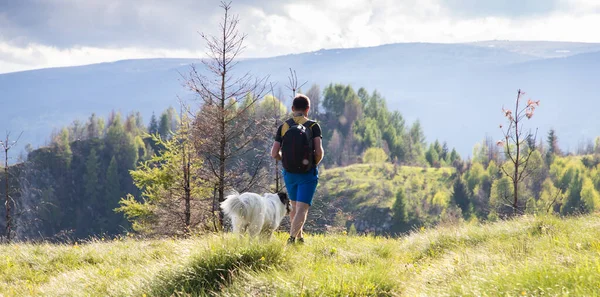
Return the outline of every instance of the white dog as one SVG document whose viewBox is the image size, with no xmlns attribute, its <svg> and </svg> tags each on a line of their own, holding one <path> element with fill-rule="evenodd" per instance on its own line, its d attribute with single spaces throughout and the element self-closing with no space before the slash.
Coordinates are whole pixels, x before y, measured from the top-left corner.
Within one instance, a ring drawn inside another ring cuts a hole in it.
<svg viewBox="0 0 600 297">
<path fill-rule="evenodd" d="M 220 205 L 225 215 L 231 219 L 234 233 L 242 234 L 240 233 L 248 232 L 250 236 L 254 237 L 260 234 L 266 237 L 270 237 L 279 226 L 284 217 L 291 212 L 291 205 L 286 193 L 282 193 L 274 194 L 266 193 L 262 196 L 254 193 L 246 193 L 229 195 Z"/>
</svg>

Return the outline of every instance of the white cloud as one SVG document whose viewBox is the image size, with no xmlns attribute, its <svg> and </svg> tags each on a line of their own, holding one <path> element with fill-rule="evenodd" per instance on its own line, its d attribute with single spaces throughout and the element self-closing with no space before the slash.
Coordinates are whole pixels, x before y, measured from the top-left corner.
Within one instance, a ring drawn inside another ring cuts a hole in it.
<svg viewBox="0 0 600 297">
<path fill-rule="evenodd" d="M 32 69 L 81 65 L 129 59 L 148 58 L 202 58 L 202 52 L 195 52 L 187 50 L 167 49 L 131 48 L 108 48 L 86 47 L 77 47 L 66 49 L 61 49 L 54 47 L 37 44 L 31 44 L 25 47 L 12 46 L 6 43 L 0 43 L 0 73 L 4 73 Z M 12 59 L 2 59 L 3 56 L 12 56 Z"/>
<path fill-rule="evenodd" d="M 513 17 L 509 13 L 519 9 L 519 1 L 513 1 L 511 7 L 503 7 L 499 13 L 487 13 L 491 9 L 499 9 L 497 4 L 487 6 L 467 7 L 454 0 L 408 0 L 292 1 L 280 2 L 245 1 L 237 7 L 234 2 L 233 10 L 241 17 L 240 29 L 248 35 L 245 57 L 262 57 L 311 51 L 323 48 L 343 48 L 369 46 L 399 42 L 464 42 L 495 39 L 600 42 L 595 28 L 600 28 L 600 2 L 596 0 L 553 0 L 551 6 L 542 1 L 530 1 L 526 13 Z M 102 42 L 87 43 L 76 38 L 86 32 L 77 32 L 77 25 L 64 30 L 76 39 L 70 40 L 60 37 L 60 47 L 48 43 L 51 37 L 40 41 L 24 36 L 13 36 L 9 39 L 0 32 L 0 73 L 37 68 L 77 65 L 133 58 L 166 57 L 198 57 L 203 53 L 202 44 L 195 32 L 210 30 L 217 26 L 218 14 L 200 15 L 198 20 L 188 20 L 195 15 L 193 2 L 185 1 L 180 10 L 175 5 L 166 7 L 155 2 L 148 6 L 142 6 L 137 12 L 129 5 L 126 16 L 136 15 L 134 26 L 127 27 L 126 18 L 117 18 L 127 35 L 120 34 L 118 26 L 107 24 L 97 34 Z M 0 24 L 9 25 L 7 15 L 2 13 L 0 4 Z M 135 42 L 122 42 L 127 36 L 140 35 Z M 60 33 L 60 28 L 56 27 L 54 33 Z M 106 7 L 111 15 L 117 14 Z M 159 19 L 153 24 L 149 19 Z M 217 5 L 212 2 L 203 5 Z M 116 36 L 111 40 L 112 31 Z M 89 26 L 81 30 L 91 30 Z M 17 28 L 16 32 L 26 32 Z M 111 0 L 114 4 L 120 0 Z M 200 27 L 192 28 L 196 24 Z"/>
<path fill-rule="evenodd" d="M 500 16 L 482 16 L 467 18 L 454 16 L 436 0 L 408 1 L 401 2 L 391 1 L 379 1 L 370 6 L 371 1 L 354 0 L 349 6 L 346 2 L 340 2 L 326 4 L 313 3 L 287 4 L 284 14 L 267 14 L 258 9 L 253 10 L 252 17 L 257 19 L 256 30 L 251 42 L 263 45 L 254 47 L 251 54 L 259 56 L 309 51 L 324 48 L 341 48 L 376 45 L 399 42 L 465 42 L 495 39 L 600 42 L 600 37 L 591 29 L 600 27 L 600 12 L 595 13 L 593 8 L 598 8 L 600 5 L 588 0 L 571 0 L 574 7 L 579 7 L 574 11 L 557 11 L 549 14 L 532 16 L 527 18 L 511 18 Z"/>
</svg>

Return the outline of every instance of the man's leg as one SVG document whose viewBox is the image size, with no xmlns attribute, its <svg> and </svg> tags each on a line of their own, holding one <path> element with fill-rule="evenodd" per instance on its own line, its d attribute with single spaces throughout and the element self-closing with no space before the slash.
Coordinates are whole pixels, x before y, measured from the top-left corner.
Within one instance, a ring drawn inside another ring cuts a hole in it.
<svg viewBox="0 0 600 297">
<path fill-rule="evenodd" d="M 290 201 L 292 206 L 292 209 L 289 214 L 290 218 L 290 233 L 291 231 L 291 226 L 294 221 L 294 219 L 297 207 L 296 206 L 296 201 Z"/>
<path fill-rule="evenodd" d="M 295 213 L 293 221 L 291 223 L 291 229 L 290 236 L 293 238 L 302 237 L 302 229 L 306 220 L 309 207 L 311 206 L 306 203 L 297 201 L 295 205 Z"/>
<path fill-rule="evenodd" d="M 304 183 L 298 185 L 297 199 L 296 200 L 297 210 L 295 213 L 295 218 L 293 222 L 297 222 L 299 229 L 295 229 L 294 230 L 292 226 L 291 234 L 297 234 L 292 237 L 303 238 L 303 227 L 307 218 L 308 211 L 312 203 L 313 198 L 316 191 L 318 180 L 313 181 Z"/>
<path fill-rule="evenodd" d="M 292 224 L 293 224 L 297 208 L 296 205 L 297 196 L 298 192 L 298 184 L 295 183 L 295 179 L 294 181 L 292 176 L 288 174 L 284 171 L 283 178 L 284 176 L 285 185 L 287 192 L 289 198 L 292 206 L 292 210 L 291 210 L 289 215 L 290 217 L 290 232 L 291 234 Z M 293 243 L 295 242 L 295 238 L 290 238 L 287 243 Z"/>
</svg>

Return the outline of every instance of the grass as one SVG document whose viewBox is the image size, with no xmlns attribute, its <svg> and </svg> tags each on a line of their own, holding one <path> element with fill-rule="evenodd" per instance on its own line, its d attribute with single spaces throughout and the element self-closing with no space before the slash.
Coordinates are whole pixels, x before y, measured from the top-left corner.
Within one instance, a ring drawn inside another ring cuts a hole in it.
<svg viewBox="0 0 600 297">
<path fill-rule="evenodd" d="M 285 246 L 285 234 L 279 234 L 270 242 L 258 242 L 230 235 L 212 235 L 180 240 L 144 240 L 126 239 L 107 242 L 100 240 L 78 245 L 16 244 L 0 246 L 0 296 L 200 296 L 211 295 L 234 296 L 591 296 L 600 295 L 600 216 L 591 216 L 563 219 L 552 217 L 524 217 L 513 220 L 483 225 L 454 225 L 416 231 L 407 236 L 398 239 L 368 236 L 322 235 L 308 236 L 306 245 Z"/>
<path fill-rule="evenodd" d="M 345 167 L 324 170 L 320 176 L 322 181 L 320 187 L 325 187 L 328 196 L 346 200 L 349 212 L 367 207 L 391 208 L 395 199 L 395 195 L 400 187 L 404 188 L 408 194 L 408 198 L 417 203 L 421 199 L 430 199 L 438 191 L 450 191 L 452 184 L 451 176 L 455 170 L 451 167 L 437 168 L 428 168 L 405 166 L 399 166 L 395 169 L 393 164 L 387 163 L 383 164 L 356 164 Z"/>
</svg>

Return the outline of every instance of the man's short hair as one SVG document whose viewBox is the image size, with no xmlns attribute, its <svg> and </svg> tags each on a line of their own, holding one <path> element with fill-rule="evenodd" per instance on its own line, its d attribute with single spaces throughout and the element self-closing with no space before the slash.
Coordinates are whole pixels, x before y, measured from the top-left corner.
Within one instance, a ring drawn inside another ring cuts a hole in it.
<svg viewBox="0 0 600 297">
<path fill-rule="evenodd" d="M 294 109 L 299 111 L 303 111 L 307 110 L 310 106 L 310 100 L 306 95 L 302 94 L 297 94 L 293 101 L 293 103 L 292 105 Z"/>
</svg>

